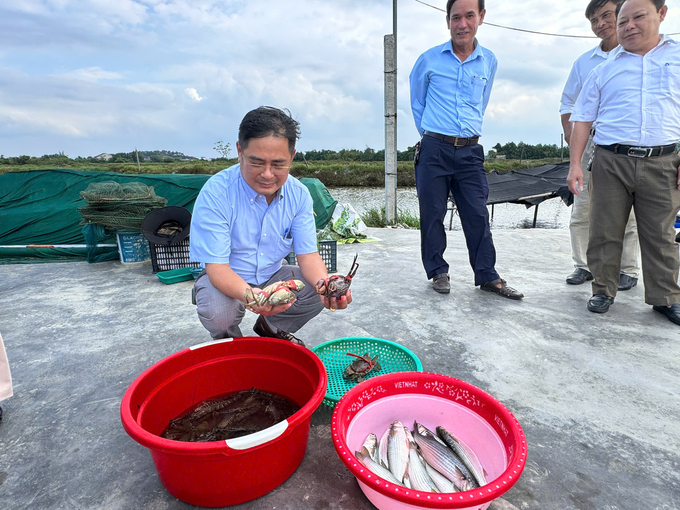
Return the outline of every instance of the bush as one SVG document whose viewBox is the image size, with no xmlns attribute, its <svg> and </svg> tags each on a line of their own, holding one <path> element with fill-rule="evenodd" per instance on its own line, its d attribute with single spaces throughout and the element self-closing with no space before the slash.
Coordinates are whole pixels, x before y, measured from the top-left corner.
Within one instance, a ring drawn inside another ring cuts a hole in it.
<svg viewBox="0 0 680 510">
<path fill-rule="evenodd" d="M 362 220 L 368 227 L 383 228 L 387 226 L 386 216 L 384 206 L 379 210 L 376 208 L 372 208 L 360 215 Z M 408 211 L 398 210 L 396 224 L 405 228 L 420 229 L 420 222 L 419 217 L 413 214 Z"/>
</svg>

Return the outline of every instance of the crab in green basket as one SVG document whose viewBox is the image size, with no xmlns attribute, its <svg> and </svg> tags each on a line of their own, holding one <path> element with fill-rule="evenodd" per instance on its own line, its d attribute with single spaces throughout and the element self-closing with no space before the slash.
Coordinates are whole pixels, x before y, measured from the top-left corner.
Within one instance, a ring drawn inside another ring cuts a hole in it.
<svg viewBox="0 0 680 510">
<path fill-rule="evenodd" d="M 363 382 L 365 376 L 374 371 L 381 371 L 381 366 L 378 360 L 379 354 L 374 357 L 371 357 L 368 352 L 361 356 L 351 353 L 345 353 L 349 356 L 355 357 L 351 364 L 346 368 L 343 374 L 343 378 L 347 381 Z"/>
</svg>

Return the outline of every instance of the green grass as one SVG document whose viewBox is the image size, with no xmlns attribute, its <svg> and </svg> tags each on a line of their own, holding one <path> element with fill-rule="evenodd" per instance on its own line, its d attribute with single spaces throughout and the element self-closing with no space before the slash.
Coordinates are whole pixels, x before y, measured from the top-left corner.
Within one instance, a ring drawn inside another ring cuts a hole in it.
<svg viewBox="0 0 680 510">
<path fill-rule="evenodd" d="M 0 164 L 0 173 L 55 168 L 95 171 L 104 171 L 135 175 L 160 174 L 214 174 L 236 163 L 237 159 L 206 161 L 199 161 L 163 163 L 143 162 L 138 169 L 137 163 L 93 163 L 89 161 L 81 161 L 66 159 L 59 167 L 43 163 L 18 165 Z M 306 177 L 317 178 L 327 186 L 345 186 L 378 187 L 384 186 L 384 162 L 326 161 L 312 161 L 307 163 L 294 161 L 290 174 L 298 178 Z M 553 164 L 561 162 L 559 158 L 538 160 L 506 160 L 492 159 L 485 162 L 486 172 L 494 170 L 500 172 L 524 169 L 545 164 Z M 398 162 L 397 171 L 397 186 L 402 187 L 415 186 L 415 176 L 412 162 Z"/>
<path fill-rule="evenodd" d="M 383 228 L 388 225 L 385 213 L 385 209 L 383 206 L 381 209 L 375 208 L 370 209 L 361 215 L 361 219 L 368 227 Z M 420 229 L 420 223 L 419 216 L 413 214 L 408 211 L 398 210 L 396 224 L 407 228 Z"/>
</svg>

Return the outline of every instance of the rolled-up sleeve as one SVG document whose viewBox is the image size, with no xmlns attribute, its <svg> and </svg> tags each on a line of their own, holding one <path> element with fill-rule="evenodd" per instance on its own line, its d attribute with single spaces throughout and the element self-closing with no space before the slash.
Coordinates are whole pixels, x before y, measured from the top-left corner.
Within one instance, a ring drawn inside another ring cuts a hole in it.
<svg viewBox="0 0 680 510">
<path fill-rule="evenodd" d="M 600 88 L 598 84 L 598 76 L 595 68 L 588 76 L 584 83 L 573 109 L 570 119 L 573 122 L 592 122 L 596 120 L 599 112 L 600 98 Z"/>
<path fill-rule="evenodd" d="M 416 127 L 421 136 L 423 135 L 423 130 L 421 127 L 422 118 L 425 107 L 429 83 L 429 78 L 426 69 L 426 62 L 425 55 L 421 55 L 415 64 L 410 74 L 410 87 L 411 107 Z"/>
</svg>

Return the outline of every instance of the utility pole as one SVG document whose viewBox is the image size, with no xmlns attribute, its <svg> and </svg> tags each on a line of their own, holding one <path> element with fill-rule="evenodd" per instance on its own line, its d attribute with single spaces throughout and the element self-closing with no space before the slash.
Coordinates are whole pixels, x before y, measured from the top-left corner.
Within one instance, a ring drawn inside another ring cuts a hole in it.
<svg viewBox="0 0 680 510">
<path fill-rule="evenodd" d="M 564 160 L 563 156 L 564 150 L 564 135 L 565 134 L 561 133 L 561 162 L 565 161 Z"/>
<path fill-rule="evenodd" d="M 387 224 L 395 224 L 397 217 L 397 202 L 396 197 L 397 193 L 397 0 L 393 0 L 393 33 L 384 37 L 384 70 L 385 82 L 384 86 L 385 102 L 385 212 Z"/>
</svg>

